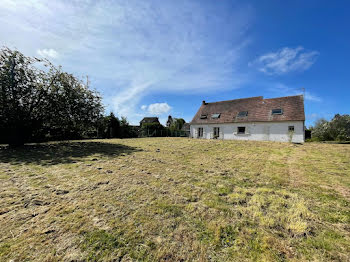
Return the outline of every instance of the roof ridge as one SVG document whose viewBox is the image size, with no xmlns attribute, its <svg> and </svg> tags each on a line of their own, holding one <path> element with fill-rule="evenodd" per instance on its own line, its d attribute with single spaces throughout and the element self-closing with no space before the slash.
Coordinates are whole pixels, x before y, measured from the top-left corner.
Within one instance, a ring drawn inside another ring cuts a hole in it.
<svg viewBox="0 0 350 262">
<path fill-rule="evenodd" d="M 303 94 L 299 94 L 301 95 L 294 95 L 286 96 L 271 98 L 266 98 L 263 100 L 271 100 L 283 98 L 298 97 L 303 97 Z"/>
<path fill-rule="evenodd" d="M 254 99 L 258 99 L 259 98 L 263 99 L 263 96 L 257 96 L 255 97 L 241 98 L 229 100 L 226 100 L 214 102 L 206 102 L 206 104 L 212 104 L 226 102 L 230 102 L 240 100 Z"/>
</svg>

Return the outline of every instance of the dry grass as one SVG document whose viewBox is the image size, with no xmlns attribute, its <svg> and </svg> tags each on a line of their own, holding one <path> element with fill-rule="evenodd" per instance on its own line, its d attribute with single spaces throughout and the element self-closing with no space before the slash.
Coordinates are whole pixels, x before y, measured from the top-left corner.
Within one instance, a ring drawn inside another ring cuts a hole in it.
<svg viewBox="0 0 350 262">
<path fill-rule="evenodd" d="M 18 150 L 0 149 L 0 261 L 29 261 L 97 261 L 264 261 L 350 261 L 350 146 L 312 143 L 301 145 L 283 143 L 193 140 L 182 138 L 149 138 L 151 139 L 108 140 L 30 145 Z"/>
</svg>

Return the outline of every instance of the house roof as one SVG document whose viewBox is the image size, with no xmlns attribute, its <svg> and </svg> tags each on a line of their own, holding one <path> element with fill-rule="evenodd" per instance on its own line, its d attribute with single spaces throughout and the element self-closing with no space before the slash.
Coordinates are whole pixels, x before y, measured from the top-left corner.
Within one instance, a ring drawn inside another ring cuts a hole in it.
<svg viewBox="0 0 350 262">
<path fill-rule="evenodd" d="M 142 123 L 159 123 L 158 117 L 145 117 L 139 122 Z"/>
<path fill-rule="evenodd" d="M 223 101 L 210 103 L 203 102 L 201 106 L 191 122 L 191 124 L 222 123 L 248 122 L 297 121 L 304 121 L 305 119 L 303 95 L 298 95 L 296 96 L 291 96 L 267 99 L 264 99 L 263 96 Z M 272 115 L 272 109 L 282 109 L 282 114 Z M 239 117 L 238 114 L 243 111 L 248 111 L 247 116 Z M 221 114 L 216 119 L 214 114 Z M 213 114 L 214 118 L 211 118 Z"/>
</svg>

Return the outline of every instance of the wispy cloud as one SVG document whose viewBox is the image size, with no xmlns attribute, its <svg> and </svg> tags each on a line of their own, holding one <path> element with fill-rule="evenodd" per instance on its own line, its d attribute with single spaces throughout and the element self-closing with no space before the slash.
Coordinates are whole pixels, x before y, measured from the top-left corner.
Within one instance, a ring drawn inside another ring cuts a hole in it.
<svg viewBox="0 0 350 262">
<path fill-rule="evenodd" d="M 19 50 L 23 50 L 28 54 L 43 46 L 59 51 L 60 62 L 68 70 L 89 76 L 105 83 L 101 91 L 107 93 L 111 109 L 120 114 L 127 115 L 132 122 L 138 122 L 140 104 L 145 96 L 156 92 L 179 93 L 204 92 L 238 88 L 245 80 L 245 76 L 240 72 L 238 64 L 246 46 L 251 41 L 247 33 L 253 16 L 251 6 L 234 4 L 232 1 L 208 2 L 189 0 L 140 1 L 134 0 L 97 1 L 87 0 L 36 1 L 32 0 L 15 1 L 3 0 L 0 10 L 1 35 L 3 44 L 14 43 Z M 15 35 L 12 31 L 7 28 L 16 28 Z M 23 38 L 29 39 L 24 44 Z M 45 52 L 47 56 L 53 52 Z"/>
<path fill-rule="evenodd" d="M 281 83 L 276 83 L 278 84 L 275 84 L 271 87 L 268 90 L 282 96 L 297 95 L 304 94 L 304 89 L 302 88 L 296 88 L 290 87 L 286 85 Z M 310 91 L 305 91 L 305 100 L 311 101 L 314 102 L 320 102 L 323 100 L 318 96 L 316 95 L 309 92 Z"/>
<path fill-rule="evenodd" d="M 37 52 L 37 54 L 43 57 L 47 58 L 51 58 L 55 59 L 58 58 L 59 55 L 57 51 L 53 49 L 38 49 Z"/>
<path fill-rule="evenodd" d="M 310 120 L 314 120 L 318 118 L 320 118 L 319 114 L 315 113 L 312 113 L 307 115 L 306 114 L 306 118 Z"/>
<path fill-rule="evenodd" d="M 171 106 L 170 106 L 166 103 L 154 103 L 147 106 L 148 105 L 142 105 L 141 108 L 142 110 L 147 112 L 152 115 L 159 116 L 167 113 L 171 110 Z"/>
<path fill-rule="evenodd" d="M 310 68 L 314 64 L 316 60 L 320 53 L 316 51 L 304 51 L 306 50 L 302 47 L 293 48 L 285 47 L 277 51 L 265 54 L 261 56 L 251 63 L 249 64 L 252 66 L 257 66 L 258 70 L 269 75 L 280 75 L 295 71 L 304 71 Z"/>
</svg>

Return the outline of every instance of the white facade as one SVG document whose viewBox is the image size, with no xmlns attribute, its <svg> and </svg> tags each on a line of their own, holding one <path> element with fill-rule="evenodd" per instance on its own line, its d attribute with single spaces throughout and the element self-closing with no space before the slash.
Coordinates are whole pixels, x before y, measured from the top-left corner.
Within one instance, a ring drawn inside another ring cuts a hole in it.
<svg viewBox="0 0 350 262">
<path fill-rule="evenodd" d="M 245 140 L 268 141 L 291 142 L 300 143 L 304 143 L 304 121 L 280 121 L 278 122 L 256 122 L 238 123 L 216 124 L 191 124 L 190 131 L 191 137 L 196 138 L 211 139 L 215 138 L 229 140 Z M 214 137 L 214 132 L 219 134 L 219 137 Z"/>
</svg>

